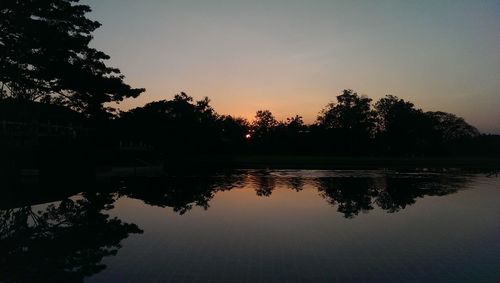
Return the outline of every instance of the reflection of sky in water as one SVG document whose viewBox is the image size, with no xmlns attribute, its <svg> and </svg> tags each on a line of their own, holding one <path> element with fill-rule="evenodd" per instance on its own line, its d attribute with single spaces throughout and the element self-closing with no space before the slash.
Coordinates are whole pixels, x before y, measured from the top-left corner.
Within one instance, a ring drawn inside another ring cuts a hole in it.
<svg viewBox="0 0 500 283">
<path fill-rule="evenodd" d="M 33 242 L 17 236 L 9 238 L 8 233 L 15 231 L 16 225 L 9 226 L 5 213 L 16 210 L 2 208 L 0 216 L 5 218 L 0 224 L 0 281 L 21 276 L 14 274 L 37 274 L 37 278 L 66 279 L 77 282 L 81 277 L 90 282 L 394 282 L 495 282 L 500 276 L 500 206 L 500 178 L 465 173 L 399 172 L 384 170 L 350 171 L 243 170 L 224 173 L 154 178 L 111 180 L 96 184 L 100 193 L 84 192 L 62 202 L 54 202 L 30 207 L 33 212 L 42 211 L 37 219 L 28 217 L 29 225 L 37 229 L 17 232 L 32 237 Z M 49 277 L 56 272 L 60 278 Z M 88 267 L 98 268 L 88 273 Z M 35 226 L 34 219 L 43 225 Z M 67 269 L 59 273 L 62 265 Z"/>
<path fill-rule="evenodd" d="M 144 231 L 144 235 L 133 235 L 123 242 L 124 246 L 117 256 L 104 259 L 109 268 L 92 278 L 89 282 L 104 282 L 110 280 L 126 280 L 139 281 L 149 277 L 152 281 L 187 282 L 330 282 L 337 280 L 344 282 L 375 281 L 390 282 L 491 282 L 499 278 L 500 218 L 498 179 L 474 178 L 466 181 L 458 192 L 439 196 L 419 197 L 416 202 L 395 213 L 388 213 L 372 202 L 373 209 L 349 219 L 337 211 L 338 206 L 327 203 L 317 187 L 318 178 L 324 178 L 335 183 L 336 178 L 355 176 L 350 172 L 304 171 L 297 174 L 287 171 L 275 171 L 264 173 L 246 172 L 242 182 L 234 189 L 217 192 L 206 210 L 198 206 L 180 216 L 171 209 L 147 206 L 141 200 L 124 197 L 118 200 L 112 213 L 125 221 L 138 224 Z M 384 179 L 384 173 L 367 171 L 360 174 L 359 178 L 368 178 L 376 186 L 382 186 L 376 179 Z M 256 195 L 259 185 L 275 187 L 269 197 Z M 302 182 L 301 191 L 290 190 L 290 179 L 299 176 Z M 404 174 L 408 185 L 424 175 L 414 176 Z"/>
</svg>

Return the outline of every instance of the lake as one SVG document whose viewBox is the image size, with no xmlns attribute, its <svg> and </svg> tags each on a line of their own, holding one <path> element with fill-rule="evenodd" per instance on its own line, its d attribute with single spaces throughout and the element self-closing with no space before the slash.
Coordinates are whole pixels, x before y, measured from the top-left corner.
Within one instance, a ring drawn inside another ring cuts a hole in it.
<svg viewBox="0 0 500 283">
<path fill-rule="evenodd" d="M 11 186 L 15 192 L 30 186 L 32 193 L 20 193 L 0 202 L 0 282 L 301 282 L 499 282 L 500 275 L 500 177 L 491 173 L 478 173 L 450 170 L 338 170 L 235 170 L 227 172 L 201 172 L 167 174 L 157 177 L 108 177 L 89 182 L 70 181 L 56 186 L 39 182 L 17 183 Z"/>
</svg>

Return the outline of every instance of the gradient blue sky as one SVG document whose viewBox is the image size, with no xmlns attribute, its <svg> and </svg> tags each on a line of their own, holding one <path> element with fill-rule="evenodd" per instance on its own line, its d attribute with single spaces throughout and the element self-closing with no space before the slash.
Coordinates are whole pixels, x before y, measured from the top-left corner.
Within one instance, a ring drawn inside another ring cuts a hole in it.
<svg viewBox="0 0 500 283">
<path fill-rule="evenodd" d="M 442 110 L 460 115 L 484 132 L 500 133 L 500 1 L 424 1 L 252 0 L 83 0 L 94 9 L 88 16 L 104 24 L 96 33 L 92 45 L 111 55 L 110 65 L 120 68 L 126 76 L 126 81 L 136 87 L 145 87 L 148 91 L 139 98 L 123 102 L 120 107 L 125 110 L 151 101 L 170 98 L 176 93 L 184 91 L 196 98 L 209 96 L 215 109 L 220 113 L 252 118 L 256 110 L 269 109 L 280 119 L 297 114 L 302 115 L 308 123 L 314 121 L 319 111 L 345 88 L 351 88 L 376 100 L 386 94 L 393 94 L 411 101 L 424 110 Z"/>
</svg>

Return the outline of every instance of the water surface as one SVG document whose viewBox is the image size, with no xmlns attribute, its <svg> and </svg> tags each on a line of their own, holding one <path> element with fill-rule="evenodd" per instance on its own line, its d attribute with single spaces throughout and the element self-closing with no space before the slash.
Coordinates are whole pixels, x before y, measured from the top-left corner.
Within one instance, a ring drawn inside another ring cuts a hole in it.
<svg viewBox="0 0 500 283">
<path fill-rule="evenodd" d="M 497 282 L 500 278 L 500 177 L 458 172 L 410 172 L 379 170 L 359 171 L 263 170 L 240 170 L 231 172 L 178 174 L 149 178 L 112 178 L 101 180 L 72 196 L 63 196 L 48 203 L 34 205 L 35 201 L 15 208 L 3 206 L 0 211 L 1 227 L 0 281 L 23 282 L 42 277 L 49 282 L 369 282 Z"/>
</svg>

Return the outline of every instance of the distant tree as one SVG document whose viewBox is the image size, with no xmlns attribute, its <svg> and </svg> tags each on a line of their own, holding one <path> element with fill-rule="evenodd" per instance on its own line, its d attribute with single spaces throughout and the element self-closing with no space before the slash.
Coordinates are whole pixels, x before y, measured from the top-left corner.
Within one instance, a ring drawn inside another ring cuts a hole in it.
<svg viewBox="0 0 500 283">
<path fill-rule="evenodd" d="M 252 128 L 254 132 L 254 134 L 258 137 L 263 137 L 269 135 L 279 123 L 275 118 L 272 113 L 268 110 L 260 110 L 256 112 L 255 119 L 252 124 Z"/>
<path fill-rule="evenodd" d="M 379 125 L 378 140 L 381 145 L 383 152 L 394 154 L 419 154 L 428 152 L 432 148 L 436 141 L 436 134 L 433 128 L 432 121 L 425 115 L 421 109 L 416 109 L 413 103 L 404 100 L 392 95 L 388 95 L 376 102 L 375 107 L 377 112 Z"/>
<path fill-rule="evenodd" d="M 349 89 L 350 90 L 344 90 L 341 95 L 337 96 L 337 103 L 331 103 L 327 105 L 325 109 L 322 110 L 320 116 L 318 117 L 318 121 L 321 126 L 332 129 L 342 129 L 348 131 L 355 131 L 369 135 L 370 135 L 375 125 L 374 113 L 371 109 L 371 98 L 360 96 L 354 91 Z"/>
<path fill-rule="evenodd" d="M 337 102 L 328 104 L 318 117 L 317 123 L 307 126 L 299 114 L 279 122 L 269 110 L 257 111 L 254 121 L 250 124 L 246 119 L 217 114 L 210 104 L 210 100 L 206 97 L 198 101 L 182 92 L 170 100 L 155 101 L 123 113 L 115 120 L 117 133 L 112 135 L 122 140 L 149 145 L 161 153 L 183 156 L 188 154 L 223 153 L 317 154 L 358 155 L 386 154 L 393 155 L 430 155 L 457 154 L 465 152 L 487 152 L 477 150 L 478 144 L 485 144 L 484 148 L 493 149 L 497 140 L 493 137 L 480 136 L 476 129 L 468 124 L 461 118 L 449 113 L 439 112 L 424 112 L 412 103 L 391 95 L 381 98 L 372 108 L 371 99 L 361 96 L 350 90 L 345 90 L 337 98 Z"/>
<path fill-rule="evenodd" d="M 375 127 L 375 113 L 371 108 L 371 98 L 360 96 L 351 89 L 343 91 L 341 95 L 337 96 L 337 102 L 329 103 L 321 112 L 317 119 L 317 124 L 322 130 L 333 131 L 337 146 L 341 147 L 341 151 L 353 151 L 357 152 L 366 150 L 366 147 L 373 134 Z"/>
<path fill-rule="evenodd" d="M 290 132 L 300 132 L 304 127 L 304 122 L 302 117 L 298 115 L 295 115 L 297 116 L 287 118 L 286 123 L 284 123 L 285 128 Z"/>
<path fill-rule="evenodd" d="M 221 115 L 218 120 L 219 125 L 221 134 L 221 141 L 224 151 L 231 151 L 244 150 L 247 143 L 247 136 L 250 130 L 250 123 L 244 118 L 233 117 L 229 115 Z"/>
<path fill-rule="evenodd" d="M 78 4 L 79 0 L 9 0 L 0 2 L 0 73 L 1 97 L 9 96 L 14 98 L 23 100 L 47 102 L 68 106 L 89 116 L 96 117 L 108 116 L 113 109 L 104 104 L 111 102 L 118 102 L 128 97 L 138 97 L 144 90 L 131 87 L 123 81 L 124 77 L 118 69 L 106 66 L 105 60 L 109 59 L 109 55 L 88 46 L 92 38 L 92 32 L 99 27 L 100 23 L 87 19 L 84 15 L 91 11 L 90 6 Z"/>
<path fill-rule="evenodd" d="M 260 110 L 256 112 L 255 118 L 251 125 L 251 146 L 255 151 L 262 152 L 271 153 L 271 152 L 275 153 L 277 149 L 277 143 L 279 142 L 279 138 L 277 134 L 280 126 L 280 123 L 269 110 Z"/>
<path fill-rule="evenodd" d="M 219 117 L 219 122 L 223 125 L 221 126 L 223 130 L 223 131 L 229 133 L 233 133 L 231 132 L 237 133 L 238 136 L 243 138 L 247 134 L 248 134 L 250 128 L 250 124 L 245 118 L 239 117 L 234 117 L 230 115 L 223 115 Z"/>
<path fill-rule="evenodd" d="M 201 116 L 200 118 L 201 120 L 212 121 L 216 120 L 218 115 L 210 104 L 210 100 L 208 97 L 204 97 L 203 99 L 196 102 L 196 104 L 195 108 L 197 113 Z"/>
<path fill-rule="evenodd" d="M 276 144 L 274 151 L 281 153 L 295 153 L 299 151 L 303 151 L 307 146 L 305 139 L 305 135 L 304 131 L 307 127 L 304 123 L 303 119 L 300 115 L 295 115 L 295 116 L 287 118 L 286 121 L 280 121 L 274 129 L 272 141 Z"/>
<path fill-rule="evenodd" d="M 426 112 L 425 114 L 432 119 L 435 129 L 440 133 L 442 138 L 444 142 L 454 142 L 466 139 L 470 139 L 478 136 L 479 132 L 476 128 L 467 123 L 464 119 L 453 114 L 439 111 L 435 112 Z"/>
<path fill-rule="evenodd" d="M 173 154 L 183 154 L 207 151 L 212 150 L 220 136 L 220 128 L 218 122 L 218 116 L 210 105 L 209 99 L 205 98 L 199 101 L 195 100 L 183 92 L 176 94 L 172 100 L 165 100 L 148 103 L 143 107 L 136 108 L 120 114 L 122 116 L 116 121 L 118 130 L 117 136 L 123 139 L 135 142 L 148 144 L 164 152 L 169 152 Z"/>
<path fill-rule="evenodd" d="M 388 95 L 382 98 L 375 104 L 375 108 L 378 114 L 379 130 L 389 133 L 397 132 L 407 128 L 408 122 L 415 117 L 419 110 L 415 108 L 413 103 L 404 100 L 392 95 Z"/>
</svg>

